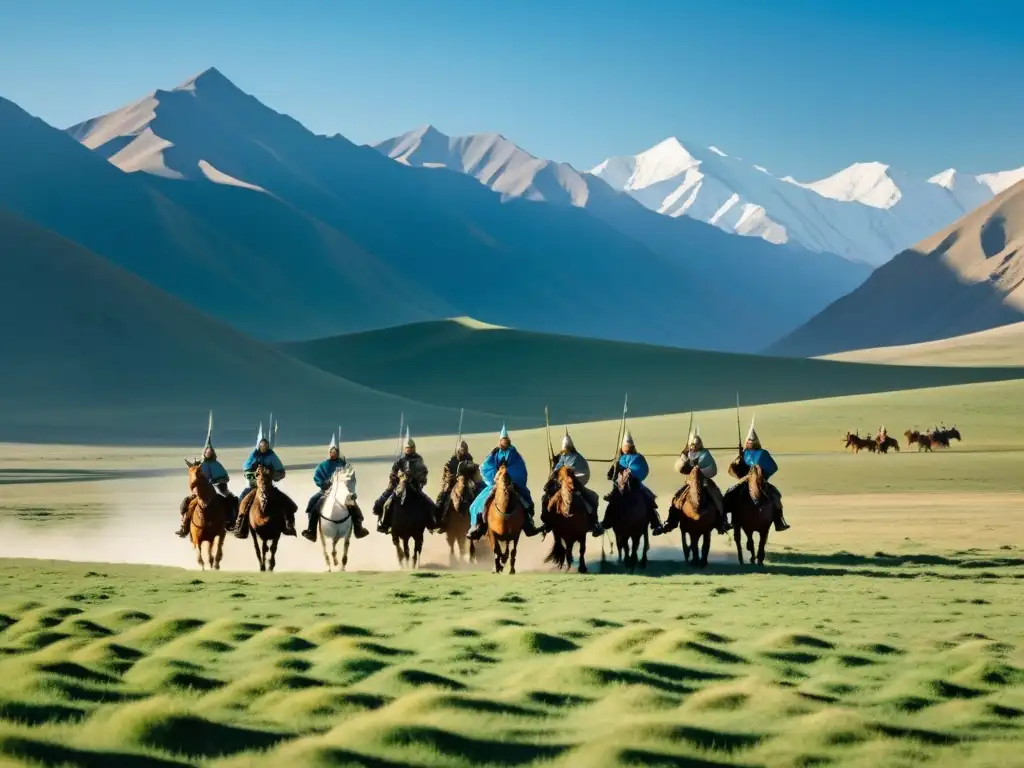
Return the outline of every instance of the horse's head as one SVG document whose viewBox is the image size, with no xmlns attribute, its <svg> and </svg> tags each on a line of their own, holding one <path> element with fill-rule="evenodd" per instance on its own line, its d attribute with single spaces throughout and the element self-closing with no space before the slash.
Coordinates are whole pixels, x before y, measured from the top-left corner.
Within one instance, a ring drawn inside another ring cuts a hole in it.
<svg viewBox="0 0 1024 768">
<path fill-rule="evenodd" d="M 625 493 L 630 489 L 632 477 L 631 470 L 625 469 L 619 473 L 617 480 L 617 486 L 620 493 Z"/>
<path fill-rule="evenodd" d="M 354 469 L 347 464 L 335 469 L 330 479 L 330 483 L 325 495 L 338 501 L 347 506 L 355 494 L 356 479 Z"/>
<path fill-rule="evenodd" d="M 569 517 L 576 488 L 575 489 L 576 478 L 574 470 L 570 466 L 563 465 L 559 469 L 555 478 L 559 489 L 551 498 L 548 503 L 548 510 Z"/>
<path fill-rule="evenodd" d="M 264 492 L 272 486 L 273 480 L 273 470 L 270 466 L 264 465 L 259 465 L 255 471 L 255 476 L 257 489 Z"/>
<path fill-rule="evenodd" d="M 949 438 L 953 438 L 959 441 L 963 440 L 962 439 L 961 434 L 954 424 L 947 432 Z"/>
<path fill-rule="evenodd" d="M 188 468 L 189 482 L 189 486 L 190 490 L 194 490 L 205 478 L 201 471 L 202 460 L 196 459 L 191 462 L 187 459 L 185 459 L 185 464 Z"/>
</svg>

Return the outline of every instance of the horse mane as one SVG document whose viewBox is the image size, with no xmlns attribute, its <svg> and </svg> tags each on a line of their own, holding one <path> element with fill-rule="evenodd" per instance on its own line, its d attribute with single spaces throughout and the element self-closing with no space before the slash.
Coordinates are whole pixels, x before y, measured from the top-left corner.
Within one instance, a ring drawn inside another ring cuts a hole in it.
<svg viewBox="0 0 1024 768">
<path fill-rule="evenodd" d="M 695 513 L 699 516 L 701 506 L 703 490 L 701 480 L 702 474 L 698 466 L 693 466 L 689 474 L 688 487 L 687 491 L 689 500 Z"/>
<path fill-rule="evenodd" d="M 558 471 L 557 480 L 559 487 L 557 493 L 552 496 L 548 503 L 548 510 L 566 517 L 570 516 L 575 490 L 575 476 L 573 470 L 568 466 L 563 465 Z"/>
<path fill-rule="evenodd" d="M 759 465 L 755 464 L 750 467 L 748 472 L 747 479 L 748 488 L 751 498 L 755 503 L 759 503 L 765 494 L 765 480 L 763 471 Z"/>
<path fill-rule="evenodd" d="M 512 484 L 507 472 L 507 466 L 502 464 L 498 469 L 495 475 L 494 485 L 495 489 L 493 499 L 494 508 L 499 514 L 506 515 L 508 514 L 512 496 Z"/>
<path fill-rule="evenodd" d="M 204 507 L 211 501 L 216 492 L 211 482 L 201 470 L 201 461 L 189 466 L 189 478 L 190 490 L 195 490 L 195 496 L 201 506 Z"/>
</svg>

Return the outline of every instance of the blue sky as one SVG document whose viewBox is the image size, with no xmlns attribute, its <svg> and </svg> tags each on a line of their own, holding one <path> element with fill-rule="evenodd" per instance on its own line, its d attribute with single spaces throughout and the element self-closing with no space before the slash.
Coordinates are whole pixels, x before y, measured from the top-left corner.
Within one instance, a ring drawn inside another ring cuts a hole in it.
<svg viewBox="0 0 1024 768">
<path fill-rule="evenodd" d="M 88 2 L 33 0 L 0 4 L 0 94 L 59 127 L 111 110 L 158 88 L 170 88 L 201 69 L 215 65 L 237 85 L 319 133 L 341 133 L 358 143 L 383 139 L 427 122 L 450 134 L 498 130 L 533 153 L 588 168 L 609 155 L 634 153 L 672 134 L 765 165 L 771 172 L 806 179 L 823 176 L 855 161 L 881 160 L 915 173 L 935 173 L 951 165 L 971 173 L 1024 166 L 1024 2 L 983 0 L 930 3 L 866 0 L 693 1 L 681 0 L 576 1 L 338 0 L 208 0 L 95 0 Z"/>
</svg>

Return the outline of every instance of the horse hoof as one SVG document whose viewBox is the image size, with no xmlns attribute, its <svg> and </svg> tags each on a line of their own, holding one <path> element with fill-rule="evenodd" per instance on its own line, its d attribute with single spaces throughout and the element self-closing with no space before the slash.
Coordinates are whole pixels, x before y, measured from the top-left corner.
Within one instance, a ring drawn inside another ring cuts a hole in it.
<svg viewBox="0 0 1024 768">
<path fill-rule="evenodd" d="M 590 571 L 589 570 L 586 565 L 581 564 L 578 570 L 578 573 L 582 574 L 586 574 Z"/>
</svg>

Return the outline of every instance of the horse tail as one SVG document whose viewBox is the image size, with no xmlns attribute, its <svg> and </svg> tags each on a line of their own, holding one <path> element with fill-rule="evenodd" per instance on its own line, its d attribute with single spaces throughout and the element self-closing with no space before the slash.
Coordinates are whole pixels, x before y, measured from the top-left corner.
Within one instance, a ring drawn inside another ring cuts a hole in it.
<svg viewBox="0 0 1024 768">
<path fill-rule="evenodd" d="M 545 562 L 554 564 L 559 569 L 564 569 L 566 562 L 566 549 L 558 536 L 554 536 L 553 546 L 550 552 L 546 558 Z"/>
</svg>

